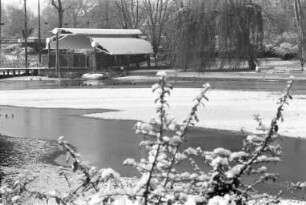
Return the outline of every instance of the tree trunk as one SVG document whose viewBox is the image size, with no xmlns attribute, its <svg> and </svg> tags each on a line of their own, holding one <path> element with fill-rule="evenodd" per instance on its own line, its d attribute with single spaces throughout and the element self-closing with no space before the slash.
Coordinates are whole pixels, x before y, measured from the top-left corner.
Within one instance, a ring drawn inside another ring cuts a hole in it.
<svg viewBox="0 0 306 205">
<path fill-rule="evenodd" d="M 72 15 L 73 15 L 73 27 L 76 28 L 77 26 L 77 15 L 74 11 Z"/>
<path fill-rule="evenodd" d="M 247 32 L 248 34 L 248 39 L 245 41 L 248 41 L 248 53 L 249 51 L 248 61 L 249 69 L 253 71 L 257 70 L 256 69 L 256 62 L 255 64 L 256 59 L 255 55 L 255 51 L 254 47 L 250 41 L 249 32 Z"/>
<path fill-rule="evenodd" d="M 300 58 L 301 69 L 304 70 L 304 33 L 303 22 L 303 18 L 304 18 L 301 6 L 301 4 L 300 0 L 295 0 L 294 5 L 295 17 L 297 28 L 299 38 L 299 42 Z"/>
<path fill-rule="evenodd" d="M 62 6 L 62 2 L 61 0 L 57 0 L 57 4 L 56 5 L 55 0 L 51 0 L 51 3 L 57 11 L 58 13 L 58 27 L 61 28 L 62 28 L 63 22 L 63 18 L 64 10 Z"/>
<path fill-rule="evenodd" d="M 61 28 L 62 28 L 63 22 L 63 15 L 64 11 L 62 9 L 58 11 L 58 27 Z"/>
<path fill-rule="evenodd" d="M 249 68 L 250 70 L 255 71 L 256 70 L 256 66 L 255 61 L 253 57 L 250 57 L 248 61 Z"/>
</svg>

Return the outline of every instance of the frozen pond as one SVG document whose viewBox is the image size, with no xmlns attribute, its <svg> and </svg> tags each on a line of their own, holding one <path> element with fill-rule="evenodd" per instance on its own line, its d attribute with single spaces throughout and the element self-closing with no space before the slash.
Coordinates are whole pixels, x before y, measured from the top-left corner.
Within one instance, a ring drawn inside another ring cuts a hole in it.
<svg viewBox="0 0 306 205">
<path fill-rule="evenodd" d="M 134 134 L 133 126 L 137 120 L 148 120 L 154 112 L 153 102 L 154 97 L 147 85 L 136 88 L 128 86 L 124 89 L 116 88 L 106 88 L 102 87 L 90 89 L 80 87 L 79 81 L 66 82 L 50 81 L 29 81 L 11 82 L 0 82 L 0 115 L 0 133 L 16 137 L 41 138 L 57 140 L 59 136 L 65 136 L 67 140 L 77 147 L 84 159 L 99 167 L 111 167 L 128 176 L 135 173 L 133 168 L 123 166 L 121 162 L 128 157 L 138 158 L 144 155 L 138 147 L 141 137 Z M 187 146 L 202 146 L 207 150 L 211 150 L 217 147 L 223 147 L 238 151 L 242 143 L 242 137 L 238 132 L 222 131 L 217 129 L 235 130 L 239 131 L 242 127 L 249 131 L 255 130 L 256 124 L 252 119 L 254 114 L 261 114 L 268 123 L 276 110 L 276 101 L 285 85 L 285 82 L 252 82 L 219 81 L 210 83 L 214 89 L 209 92 L 210 101 L 201 113 L 201 121 L 198 126 L 211 129 L 196 128 L 192 130 Z M 298 82 L 293 89 L 294 99 L 285 112 L 285 122 L 281 126 L 280 134 L 291 136 L 293 138 L 285 138 L 280 142 L 283 147 L 283 162 L 271 167 L 270 171 L 275 171 L 280 173 L 281 178 L 278 185 L 265 186 L 264 190 L 276 192 L 284 186 L 287 181 L 306 181 L 306 165 L 303 160 L 306 155 L 306 143 L 304 139 L 306 135 L 305 124 L 306 119 L 305 86 L 302 82 Z M 199 82 L 186 82 L 175 87 L 188 87 L 175 89 L 170 102 L 173 115 L 180 120 L 186 116 L 192 103 L 192 99 L 199 91 Z M 64 158 L 59 158 L 55 162 L 62 163 Z M 65 87 L 69 89 L 49 89 Z"/>
<path fill-rule="evenodd" d="M 88 117 L 95 118 L 125 120 L 137 120 L 146 121 L 155 115 L 154 101 L 155 97 L 150 88 L 96 88 L 94 89 L 44 89 L 10 90 L 0 90 L 0 105 L 6 105 L 22 107 L 51 108 L 97 109 L 103 109 L 114 110 L 110 112 L 93 112 L 85 115 Z M 242 128 L 248 131 L 255 131 L 258 124 L 253 118 L 258 114 L 263 118 L 264 123 L 268 125 L 275 114 L 277 107 L 277 101 L 282 92 L 274 92 L 227 90 L 212 90 L 207 93 L 210 101 L 206 103 L 205 109 L 200 109 L 198 113 L 200 121 L 197 125 L 198 127 L 229 130 L 240 131 Z M 306 138 L 306 128 L 304 124 L 306 120 L 306 110 L 305 103 L 306 95 L 302 94 L 293 96 L 294 100 L 290 101 L 290 105 L 285 110 L 284 114 L 285 120 L 280 127 L 279 133 L 288 136 Z M 193 100 L 200 92 L 201 88 L 175 88 L 172 92 L 169 101 L 170 106 L 169 115 L 174 117 L 178 122 L 182 122 L 188 114 L 193 104 Z"/>
<path fill-rule="evenodd" d="M 105 110 L 54 109 L 40 108 L 21 108 L 5 106 L 0 106 L 1 114 L 0 121 L 2 134 L 18 137 L 38 138 L 51 139 L 57 140 L 58 136 L 64 135 L 68 141 L 77 147 L 84 159 L 101 168 L 107 167 L 111 167 L 127 176 L 135 174 L 135 169 L 122 165 L 123 160 L 129 157 L 138 158 L 145 154 L 138 147 L 141 137 L 134 134 L 133 127 L 136 121 L 118 120 L 111 120 L 97 119 L 82 117 L 85 114 L 99 112 L 104 112 Z M 284 186 L 287 181 L 305 181 L 306 165 L 304 162 L 304 156 L 306 156 L 306 141 L 301 139 L 291 138 L 283 138 L 280 142 L 283 148 L 283 158 L 280 164 L 270 166 L 269 171 L 274 171 L 280 173 L 281 178 L 278 184 L 270 186 L 265 186 L 264 190 L 276 192 L 280 189 L 285 189 Z M 211 150 L 217 147 L 224 147 L 232 150 L 236 150 L 240 149 L 243 138 L 241 134 L 232 132 L 198 128 L 190 131 L 190 136 L 186 146 L 202 146 L 206 150 Z M 64 156 L 56 160 L 57 163 L 63 163 Z"/>
</svg>

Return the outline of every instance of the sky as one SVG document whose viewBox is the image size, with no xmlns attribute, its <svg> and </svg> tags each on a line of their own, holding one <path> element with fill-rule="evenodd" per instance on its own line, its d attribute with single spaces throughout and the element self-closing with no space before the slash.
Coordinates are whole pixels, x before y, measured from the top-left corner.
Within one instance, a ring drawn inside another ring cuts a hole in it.
<svg viewBox="0 0 306 205">
<path fill-rule="evenodd" d="M 37 13 L 38 7 L 38 0 L 26 0 L 27 2 L 27 9 L 33 11 L 33 12 L 36 16 L 38 12 Z M 4 5 L 5 6 L 9 5 L 13 5 L 17 7 L 23 7 L 24 0 L 1 0 L 1 1 Z M 41 12 L 45 6 L 49 4 L 49 0 L 40 0 L 41 4 Z"/>
</svg>

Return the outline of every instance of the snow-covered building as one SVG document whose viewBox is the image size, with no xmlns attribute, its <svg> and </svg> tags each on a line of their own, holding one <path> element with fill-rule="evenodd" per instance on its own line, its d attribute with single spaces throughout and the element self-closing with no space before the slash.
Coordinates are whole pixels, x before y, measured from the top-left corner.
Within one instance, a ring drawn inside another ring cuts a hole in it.
<svg viewBox="0 0 306 205">
<path fill-rule="evenodd" d="M 51 32 L 55 35 L 46 39 L 46 48 L 48 51 L 48 55 L 46 62 L 50 68 L 56 67 L 57 52 L 58 54 L 60 71 L 70 70 L 69 71 L 77 69 L 82 70 L 94 69 L 98 71 L 113 67 L 128 66 L 132 65 L 137 66 L 142 62 L 149 61 L 150 56 L 153 52 L 151 44 L 142 38 L 142 32 L 137 29 L 95 29 L 73 28 L 54 28 Z"/>
</svg>

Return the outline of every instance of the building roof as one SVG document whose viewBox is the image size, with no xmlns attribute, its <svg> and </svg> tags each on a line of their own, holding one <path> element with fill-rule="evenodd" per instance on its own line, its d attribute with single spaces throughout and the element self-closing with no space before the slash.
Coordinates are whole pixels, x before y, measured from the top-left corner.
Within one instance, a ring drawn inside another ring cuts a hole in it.
<svg viewBox="0 0 306 205">
<path fill-rule="evenodd" d="M 111 55 L 127 55 L 148 54 L 152 54 L 153 50 L 151 44 L 147 41 L 143 39 L 138 38 L 141 31 L 137 29 L 89 29 L 61 28 L 57 30 L 53 29 L 55 33 L 59 32 L 59 50 L 93 50 L 93 45 L 99 51 Z M 50 40 L 50 49 L 56 49 L 56 37 L 52 37 Z"/>
<path fill-rule="evenodd" d="M 96 29 L 78 28 L 54 28 L 52 31 L 52 33 L 56 34 L 57 32 L 60 34 L 72 34 L 77 35 L 96 36 L 137 36 L 142 34 L 142 32 L 140 30 L 136 29 Z"/>
<path fill-rule="evenodd" d="M 142 39 L 136 38 L 91 38 L 91 40 L 97 44 L 97 48 L 111 55 L 126 55 L 145 54 L 149 54 L 153 53 L 153 50 L 151 45 L 149 42 Z"/>
<path fill-rule="evenodd" d="M 85 36 L 71 35 L 64 35 L 59 38 L 59 49 L 62 50 L 74 50 L 78 49 L 83 50 L 90 50 L 94 49 L 91 47 L 91 39 Z M 50 49 L 56 49 L 56 37 L 52 38 L 50 45 Z"/>
</svg>

